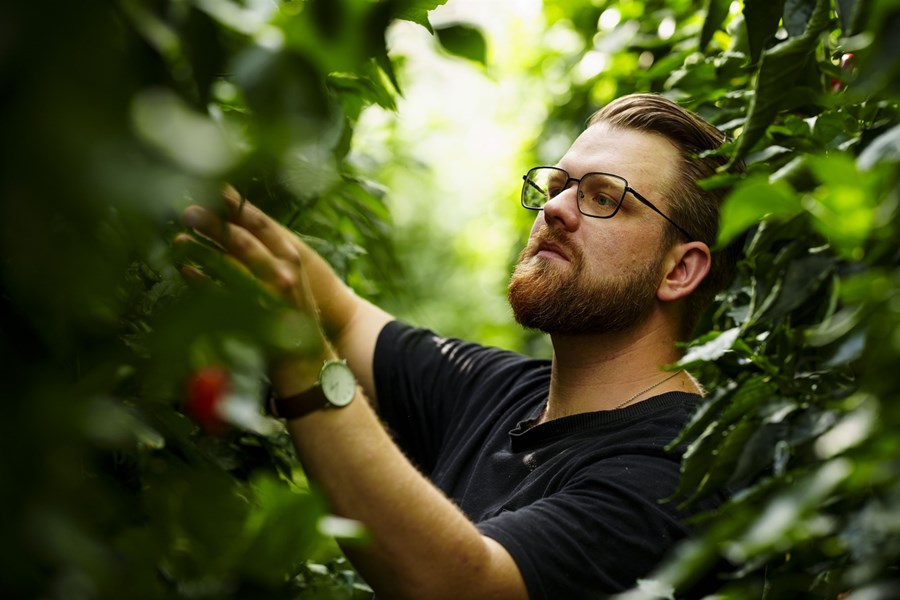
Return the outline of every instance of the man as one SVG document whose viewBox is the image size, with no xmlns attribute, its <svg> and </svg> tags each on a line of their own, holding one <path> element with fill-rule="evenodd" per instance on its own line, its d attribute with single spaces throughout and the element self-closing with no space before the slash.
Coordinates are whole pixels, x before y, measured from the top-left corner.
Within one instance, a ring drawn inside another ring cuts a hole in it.
<svg viewBox="0 0 900 600">
<path fill-rule="evenodd" d="M 364 522 L 373 542 L 364 549 L 348 548 L 347 555 L 381 598 L 459 599 L 591 598 L 626 589 L 651 569 L 687 528 L 673 504 L 658 502 L 672 493 L 679 477 L 679 457 L 664 451 L 695 407 L 701 390 L 686 371 L 663 372 L 660 367 L 678 361 L 675 342 L 688 332 L 729 266 L 713 260 L 709 249 L 717 233 L 717 195 L 699 190 L 694 182 L 713 173 L 720 160 L 695 158 L 697 153 L 718 147 L 724 137 L 715 128 L 660 96 L 636 95 L 617 100 L 599 112 L 555 167 L 532 169 L 523 182 L 522 203 L 537 211 L 533 230 L 509 284 L 509 300 L 519 323 L 550 333 L 555 355 L 550 363 L 441 337 L 406 326 L 351 292 L 321 258 L 289 232 L 229 190 L 230 221 L 222 224 L 213 213 L 197 206 L 185 210 L 184 222 L 221 245 L 256 276 L 305 312 L 318 317 L 326 343 L 320 352 L 283 361 L 271 373 L 275 395 L 307 474 L 325 490 L 336 513 Z M 346 358 L 365 399 L 340 365 L 322 361 Z"/>
</svg>

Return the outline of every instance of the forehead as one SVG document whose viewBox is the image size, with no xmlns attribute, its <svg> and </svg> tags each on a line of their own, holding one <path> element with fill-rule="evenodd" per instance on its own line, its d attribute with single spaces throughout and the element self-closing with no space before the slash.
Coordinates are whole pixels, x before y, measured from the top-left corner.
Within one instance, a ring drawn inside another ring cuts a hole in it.
<svg viewBox="0 0 900 600">
<path fill-rule="evenodd" d="M 658 199 L 663 197 L 676 177 L 680 155 L 675 146 L 667 139 L 661 135 L 612 126 L 602 121 L 591 126 L 578 137 L 559 163 L 559 167 L 563 168 L 573 177 L 579 178 L 589 172 L 608 172 L 624 177 L 630 185 L 644 195 L 655 195 Z"/>
</svg>

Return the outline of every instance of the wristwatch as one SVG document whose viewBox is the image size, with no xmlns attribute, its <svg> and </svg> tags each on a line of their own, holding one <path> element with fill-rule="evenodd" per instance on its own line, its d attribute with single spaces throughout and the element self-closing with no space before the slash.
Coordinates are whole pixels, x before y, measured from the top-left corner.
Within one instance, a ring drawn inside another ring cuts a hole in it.
<svg viewBox="0 0 900 600">
<path fill-rule="evenodd" d="M 288 419 L 300 418 L 318 410 L 326 408 L 341 408 L 347 406 L 354 398 L 356 391 L 356 379 L 345 360 L 325 360 L 319 375 L 319 380 L 316 385 L 309 389 L 294 395 L 282 398 L 272 395 L 273 413 L 278 417 Z"/>
</svg>

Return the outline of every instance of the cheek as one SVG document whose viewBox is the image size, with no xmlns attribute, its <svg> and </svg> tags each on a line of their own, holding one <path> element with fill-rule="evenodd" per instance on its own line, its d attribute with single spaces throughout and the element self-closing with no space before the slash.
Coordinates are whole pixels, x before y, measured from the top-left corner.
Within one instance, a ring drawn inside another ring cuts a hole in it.
<svg viewBox="0 0 900 600">
<path fill-rule="evenodd" d="M 585 235 L 582 255 L 583 259 L 581 269 L 583 276 L 591 278 L 614 277 L 624 274 L 640 266 L 647 258 L 647 248 L 643 247 L 640 241 L 620 230 L 601 226 L 610 224 L 606 221 L 597 220 L 600 226 L 594 228 Z"/>
</svg>

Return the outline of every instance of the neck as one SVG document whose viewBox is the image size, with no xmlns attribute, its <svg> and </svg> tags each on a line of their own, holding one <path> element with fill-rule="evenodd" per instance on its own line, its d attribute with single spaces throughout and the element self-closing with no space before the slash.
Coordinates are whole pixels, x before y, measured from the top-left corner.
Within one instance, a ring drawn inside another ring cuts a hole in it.
<svg viewBox="0 0 900 600">
<path fill-rule="evenodd" d="M 663 366 L 677 361 L 679 357 L 673 335 L 664 328 L 650 323 L 628 331 L 593 335 L 551 336 L 554 352 L 548 406 L 541 420 L 545 421 L 579 413 L 614 409 L 634 396 L 630 405 L 664 392 L 677 391 L 700 393 L 699 387 L 690 375 L 683 371 L 665 381 L 672 373 L 662 370 Z"/>
</svg>

